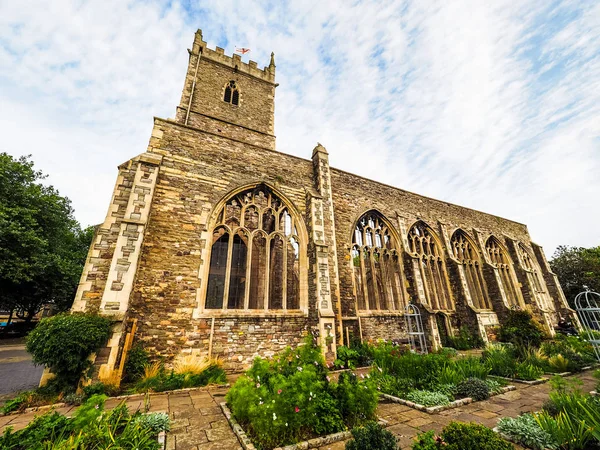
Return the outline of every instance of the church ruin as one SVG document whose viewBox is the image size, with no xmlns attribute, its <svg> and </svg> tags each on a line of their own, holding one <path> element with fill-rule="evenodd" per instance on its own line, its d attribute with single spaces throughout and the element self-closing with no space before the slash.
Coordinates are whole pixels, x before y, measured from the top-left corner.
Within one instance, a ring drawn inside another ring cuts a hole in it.
<svg viewBox="0 0 600 450">
<path fill-rule="evenodd" d="M 154 354 L 170 357 L 182 354 L 221 356 L 230 370 L 246 368 L 255 356 L 271 356 L 286 346 L 300 343 L 305 333 L 317 331 L 326 357 L 334 358 L 336 345 L 347 344 L 349 340 L 406 339 L 405 309 L 410 302 L 420 307 L 428 348 L 439 348 L 445 335 L 455 335 L 461 326 L 467 326 L 487 341 L 511 308 L 528 309 L 551 334 L 559 315 L 571 315 L 556 276 L 551 272 L 541 247 L 532 242 L 526 226 L 516 222 L 422 196 L 330 167 L 327 150 L 320 144 L 313 149 L 310 160 L 276 151 L 274 131 L 275 67 L 273 54 L 269 65 L 261 70 L 253 60 L 245 64 L 238 55 L 226 56 L 222 48 L 208 49 L 200 30 L 195 34 L 181 99 L 174 119 L 155 118 L 147 151 L 120 165 L 116 184 L 104 223 L 99 227 L 89 253 L 72 311 L 94 311 L 114 319 L 114 335 L 95 361 L 103 371 L 118 367 L 126 337 L 135 322 L 133 339 Z"/>
</svg>

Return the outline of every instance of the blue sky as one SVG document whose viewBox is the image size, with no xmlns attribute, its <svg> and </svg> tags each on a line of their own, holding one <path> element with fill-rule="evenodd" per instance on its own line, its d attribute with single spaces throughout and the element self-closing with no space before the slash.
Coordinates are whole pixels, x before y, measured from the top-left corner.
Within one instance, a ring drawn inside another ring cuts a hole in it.
<svg viewBox="0 0 600 450">
<path fill-rule="evenodd" d="M 277 68 L 276 129 L 278 150 L 308 158 L 317 140 L 327 147 L 333 166 L 412 191 L 527 223 L 534 241 L 544 246 L 549 256 L 559 244 L 600 246 L 600 37 L 600 4 L 596 1 L 407 1 L 385 2 L 357 1 L 301 2 L 108 0 L 100 2 L 58 0 L 50 1 L 0 1 L 0 150 L 16 155 L 30 154 L 60 192 L 72 199 L 77 218 L 84 224 L 102 223 L 115 182 L 117 165 L 146 150 L 154 116 L 172 117 L 178 103 L 194 31 L 200 27 L 210 46 L 223 46 L 230 55 L 236 45 L 252 48 L 249 58 L 267 66 L 271 51 L 275 51 Z"/>
</svg>

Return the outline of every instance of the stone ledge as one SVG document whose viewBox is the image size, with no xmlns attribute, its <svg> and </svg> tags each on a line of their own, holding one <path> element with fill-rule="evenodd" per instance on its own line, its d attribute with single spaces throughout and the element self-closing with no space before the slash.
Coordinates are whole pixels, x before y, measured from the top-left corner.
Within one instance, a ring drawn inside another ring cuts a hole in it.
<svg viewBox="0 0 600 450">
<path fill-rule="evenodd" d="M 351 431 L 345 431 L 319 437 L 282 447 L 275 448 L 272 450 L 299 450 L 314 449 L 337 442 L 346 440 L 352 437 Z M 226 403 L 224 401 L 220 406 L 230 425 L 237 437 L 244 450 L 256 450 L 256 448 L 241 426 L 236 421 Z M 388 422 L 383 419 L 378 419 L 378 423 L 383 427 L 388 427 Z"/>
<path fill-rule="evenodd" d="M 447 405 L 443 405 L 427 407 L 427 406 L 419 404 L 397 397 L 387 394 L 381 393 L 380 396 L 395 403 L 398 403 L 429 414 L 437 414 L 443 411 L 463 406 L 474 402 L 472 398 L 468 397 L 451 402 Z M 490 395 L 490 398 L 510 391 L 516 390 L 515 386 L 510 385 L 501 388 L 501 392 Z"/>
<path fill-rule="evenodd" d="M 510 381 L 517 383 L 529 385 L 537 385 L 545 383 L 550 379 L 547 378 L 542 378 L 534 380 L 529 381 L 516 378 L 512 378 L 504 377 L 493 375 L 489 375 L 489 377 L 494 378 Z"/>
</svg>

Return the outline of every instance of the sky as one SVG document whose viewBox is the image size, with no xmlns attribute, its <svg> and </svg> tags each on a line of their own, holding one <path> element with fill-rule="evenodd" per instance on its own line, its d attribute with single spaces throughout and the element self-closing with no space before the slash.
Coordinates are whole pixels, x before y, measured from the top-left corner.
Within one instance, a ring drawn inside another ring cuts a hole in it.
<svg viewBox="0 0 600 450">
<path fill-rule="evenodd" d="M 252 49 L 243 59 L 257 61 L 259 68 L 268 65 L 270 52 L 274 50 L 277 74 L 275 129 L 279 151 L 307 158 L 318 141 L 328 149 L 331 166 L 427 196 L 494 214 L 527 224 L 533 241 L 543 246 L 550 257 L 558 245 L 600 246 L 600 1 L 515 0 L 471 1 L 251 1 L 214 0 L 161 2 L 152 0 L 52 1 L 0 0 L 0 151 L 17 156 L 31 154 L 37 167 L 49 175 L 47 181 L 72 200 L 76 218 L 84 225 L 103 223 L 116 178 L 118 165 L 146 150 L 154 117 L 173 118 L 178 104 L 195 30 L 200 28 L 209 47 L 221 46 L 230 55 L 236 46 Z"/>
</svg>

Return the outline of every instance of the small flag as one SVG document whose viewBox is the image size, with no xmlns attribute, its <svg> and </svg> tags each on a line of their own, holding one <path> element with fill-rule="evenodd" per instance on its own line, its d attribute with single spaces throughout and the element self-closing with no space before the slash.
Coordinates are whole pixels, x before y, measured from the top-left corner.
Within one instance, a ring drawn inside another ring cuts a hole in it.
<svg viewBox="0 0 600 450">
<path fill-rule="evenodd" d="M 248 48 L 237 48 L 236 46 L 235 51 L 237 53 L 241 53 L 242 55 L 250 52 L 250 49 Z"/>
</svg>

